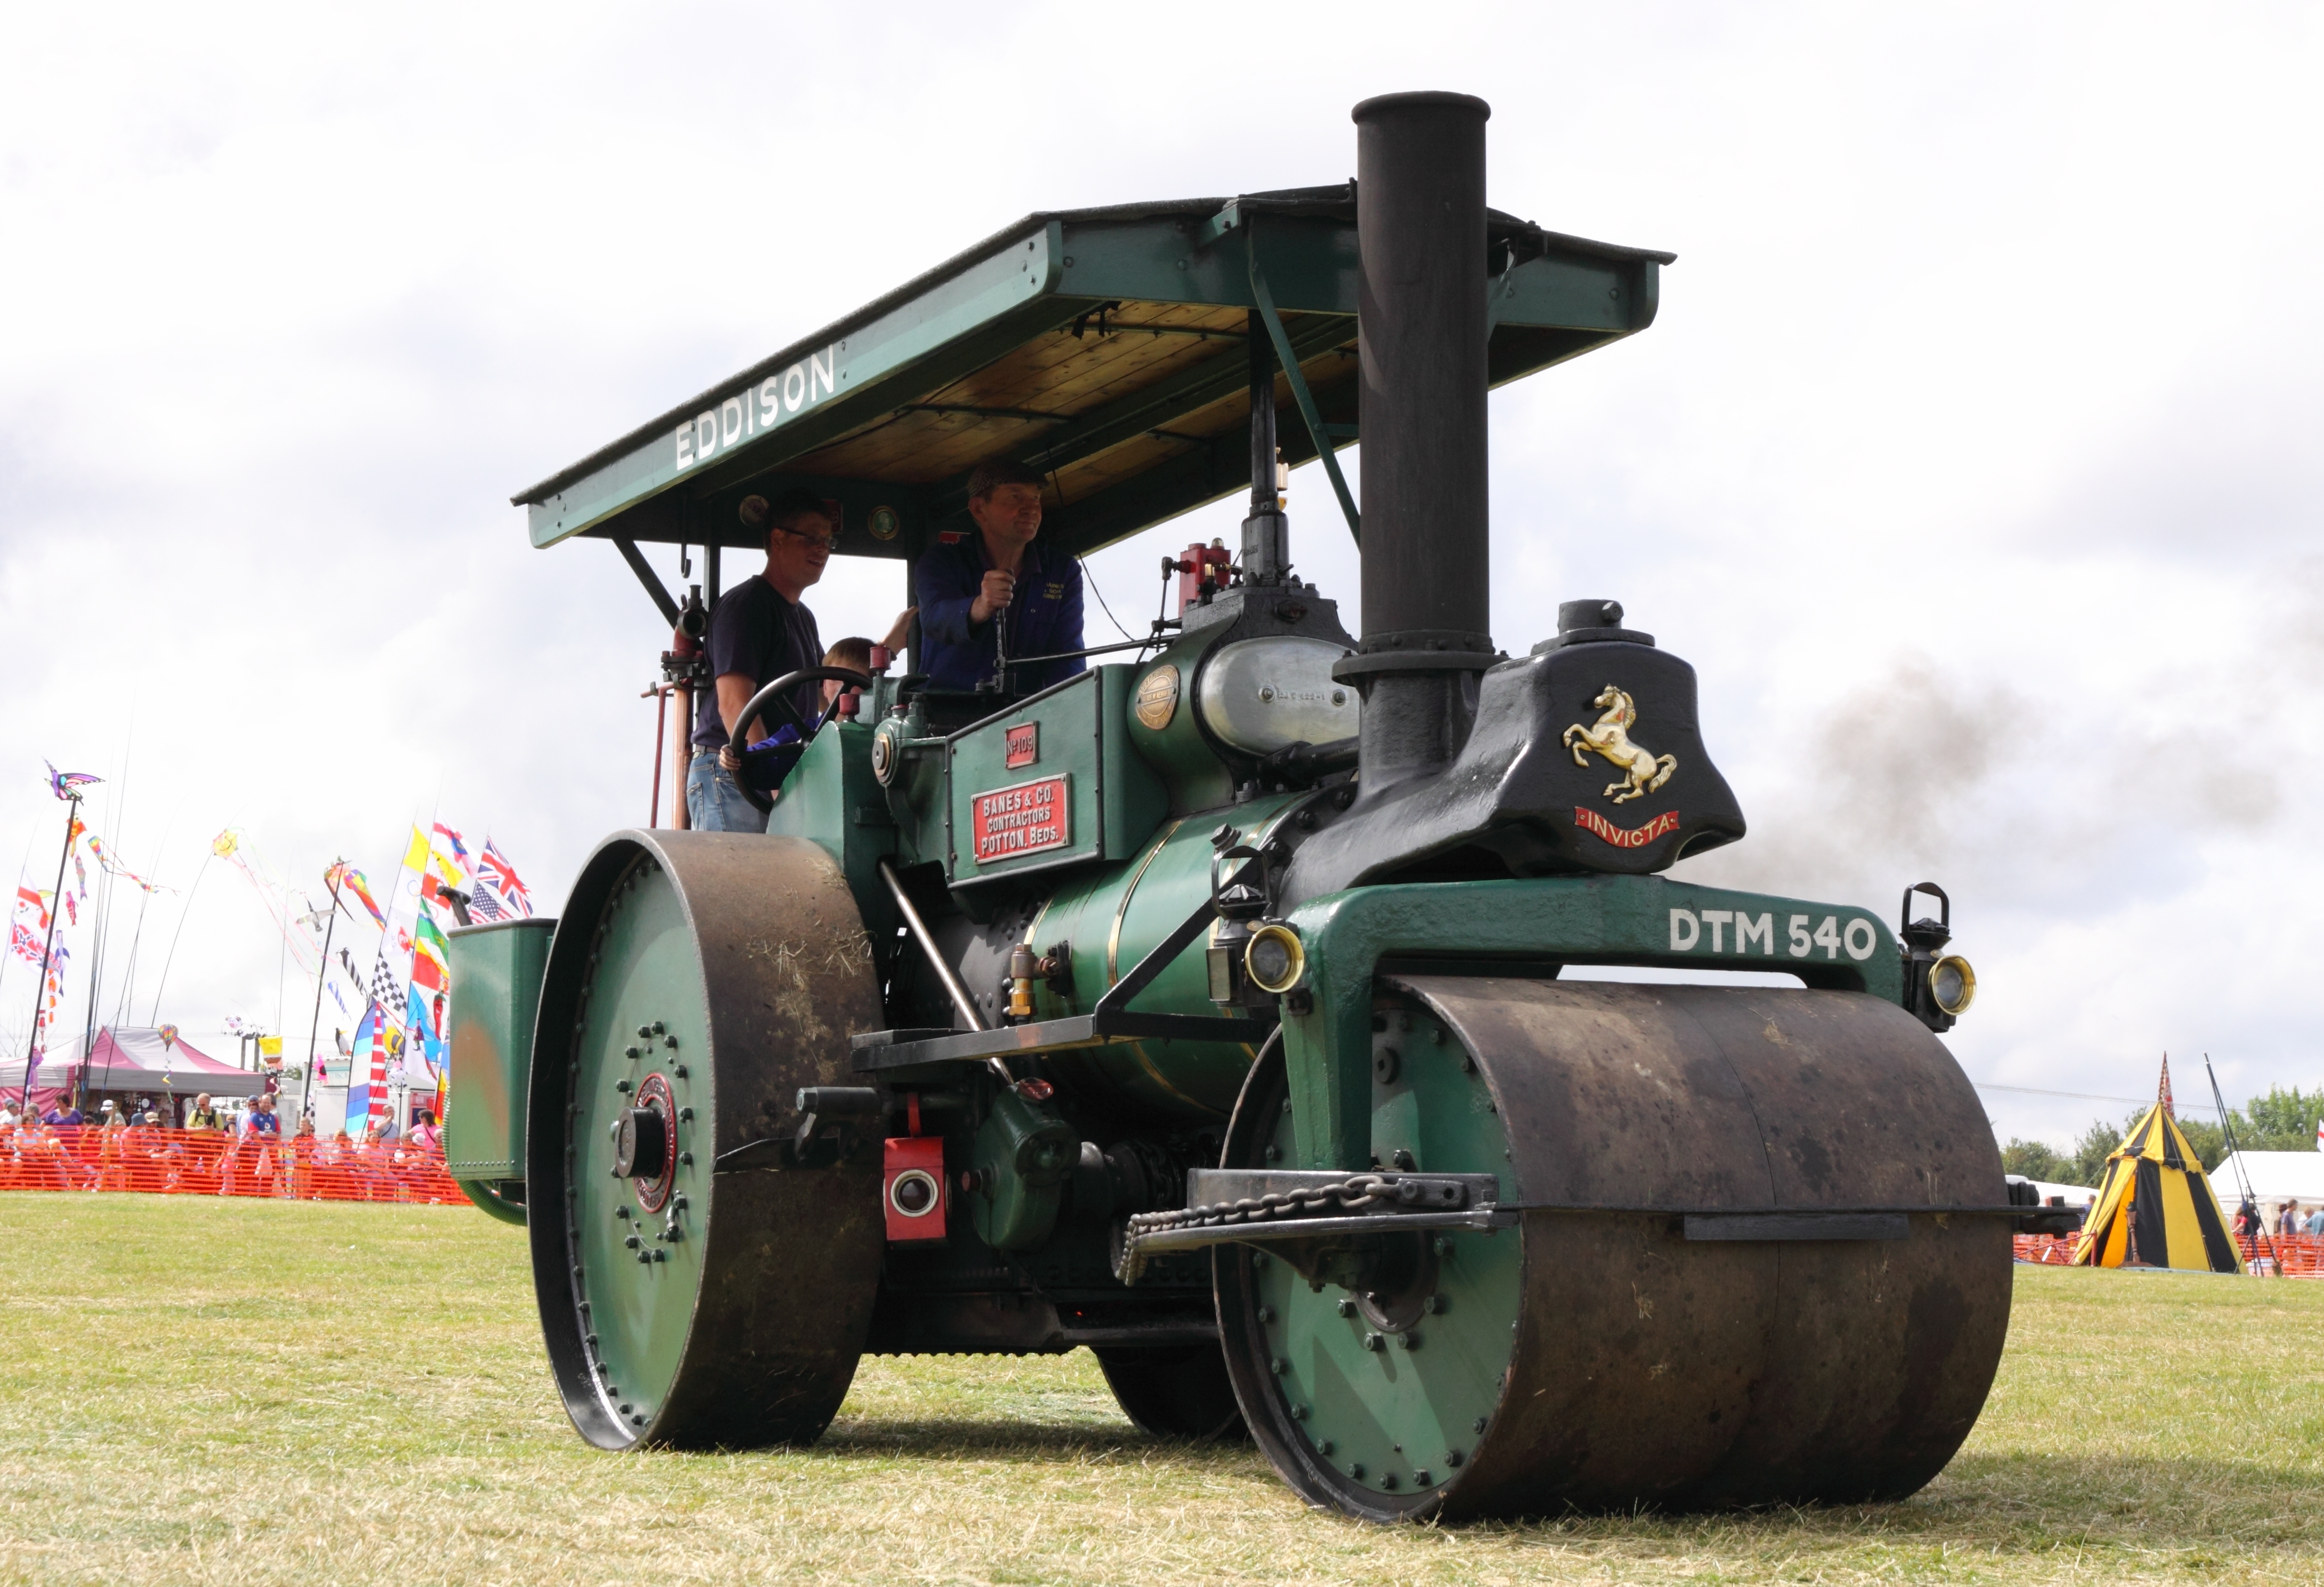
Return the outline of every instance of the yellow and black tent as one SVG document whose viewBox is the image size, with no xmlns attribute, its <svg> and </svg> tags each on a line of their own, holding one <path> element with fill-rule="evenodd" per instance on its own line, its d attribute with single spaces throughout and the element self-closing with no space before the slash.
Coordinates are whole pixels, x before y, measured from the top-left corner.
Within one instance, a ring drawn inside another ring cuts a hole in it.
<svg viewBox="0 0 2324 1587">
<path fill-rule="evenodd" d="M 2140 1118 L 2111 1156 L 2072 1260 L 2077 1265 L 2118 1268 L 2126 1266 L 2203 1269 L 2225 1273 L 2244 1271 L 2242 1261 L 2225 1227 L 2201 1163 L 2160 1101 Z"/>
</svg>

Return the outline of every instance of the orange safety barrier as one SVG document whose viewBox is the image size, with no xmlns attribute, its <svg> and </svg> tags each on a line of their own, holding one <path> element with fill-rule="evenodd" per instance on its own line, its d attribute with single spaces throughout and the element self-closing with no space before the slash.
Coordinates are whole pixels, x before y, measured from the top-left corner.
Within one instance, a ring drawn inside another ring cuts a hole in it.
<svg viewBox="0 0 2324 1587">
<path fill-rule="evenodd" d="M 251 1135 L 138 1126 L 113 1128 L 19 1128 L 0 1140 L 0 1190 L 103 1191 L 253 1196 L 324 1201 L 466 1204 L 466 1197 L 447 1172 L 441 1152 L 402 1142 L 366 1145 L 332 1138 Z"/>
<path fill-rule="evenodd" d="M 2324 1278 L 2324 1236 L 2305 1235 L 2251 1237 L 2238 1241 L 2248 1272 L 2267 1276 L 2280 1270 L 2282 1277 L 2300 1278 Z M 2012 1236 L 2016 1260 L 2046 1265 L 2070 1265 L 2079 1236 L 2059 1237 L 2021 1234 Z"/>
</svg>

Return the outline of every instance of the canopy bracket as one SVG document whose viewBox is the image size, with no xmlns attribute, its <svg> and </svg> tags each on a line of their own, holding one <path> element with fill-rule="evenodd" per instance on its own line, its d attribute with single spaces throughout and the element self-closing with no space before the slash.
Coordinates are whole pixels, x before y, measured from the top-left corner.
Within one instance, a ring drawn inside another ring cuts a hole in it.
<svg viewBox="0 0 2324 1587">
<path fill-rule="evenodd" d="M 1278 364 L 1286 375 L 1293 398 L 1329 478 L 1349 527 L 1359 546 L 1361 542 L 1359 511 L 1335 457 L 1333 429 L 1323 422 L 1286 331 L 1278 314 L 1259 260 L 1254 226 L 1246 217 L 1241 223 L 1250 280 L 1254 300 L 1276 349 Z"/>
<path fill-rule="evenodd" d="M 625 537 L 612 537 L 613 543 L 638 578 L 667 624 L 674 630 L 678 624 L 680 614 L 678 605 L 640 550 L 634 540 Z"/>
</svg>

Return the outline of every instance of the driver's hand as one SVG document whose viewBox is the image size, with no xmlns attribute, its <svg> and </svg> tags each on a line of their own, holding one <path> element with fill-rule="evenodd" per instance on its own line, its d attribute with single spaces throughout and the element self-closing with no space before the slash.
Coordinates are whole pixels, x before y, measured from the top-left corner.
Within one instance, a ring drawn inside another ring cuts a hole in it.
<svg viewBox="0 0 2324 1587">
<path fill-rule="evenodd" d="M 980 593 L 973 603 L 970 614 L 972 623 L 982 624 L 989 621 L 996 612 L 1007 608 L 1013 595 L 1016 576 L 1008 570 L 995 568 L 983 574 Z"/>
<path fill-rule="evenodd" d="M 740 772 L 741 762 L 731 743 L 721 746 L 719 752 L 719 763 L 722 768 L 730 772 Z"/>
</svg>

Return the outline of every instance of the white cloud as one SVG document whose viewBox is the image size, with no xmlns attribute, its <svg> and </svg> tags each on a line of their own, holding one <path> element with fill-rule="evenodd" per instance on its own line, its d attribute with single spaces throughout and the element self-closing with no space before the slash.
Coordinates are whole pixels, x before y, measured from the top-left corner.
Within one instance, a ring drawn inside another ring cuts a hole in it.
<svg viewBox="0 0 2324 1587">
<path fill-rule="evenodd" d="M 1162 44 L 1143 12 L 680 6 L 51 11 L 18 19 L 0 76 L 0 653 L 9 669 L 0 815 L 36 859 L 52 842 L 40 758 L 113 774 L 132 742 L 121 849 L 182 887 L 218 826 L 240 823 L 284 872 L 311 878 L 336 852 L 384 868 L 415 812 L 493 829 L 552 900 L 596 836 L 644 813 L 657 623 L 609 549 L 528 549 L 508 494 L 1030 209 L 1339 180 L 1353 169 L 1352 101 L 1398 87 L 1462 86 L 1491 99 L 1494 202 L 1559 228 L 1679 251 L 1652 331 L 1495 397 L 1496 637 L 1521 649 L 1558 597 L 1609 594 L 1702 672 L 1705 726 L 1756 831 L 1696 870 L 1881 903 L 1926 872 L 1946 882 L 1985 990 L 1955 1047 L 1978 1077 L 2114 1095 L 2144 1091 L 2156 1051 L 2213 1048 L 2233 1087 L 2324 1078 L 2296 907 L 2324 870 L 2304 845 L 2319 770 L 2319 314 L 2293 284 L 2319 245 L 2318 23 L 2305 9 L 1752 7 L 1180 7 Z M 190 1034 L 233 1010 L 272 1020 L 278 957 L 254 901 L 210 875 L 195 900 L 168 1000 Z M 1216 508 L 1093 559 L 1113 610 L 1135 630 L 1150 615 L 1157 552 L 1232 529 Z M 1357 614 L 1353 557 L 1313 467 L 1296 479 L 1299 562 Z M 897 604 L 892 568 L 840 568 L 815 597 L 826 632 L 877 632 Z M 2003 1127 L 2064 1135 L 2103 1107 L 1993 1095 Z"/>
</svg>

